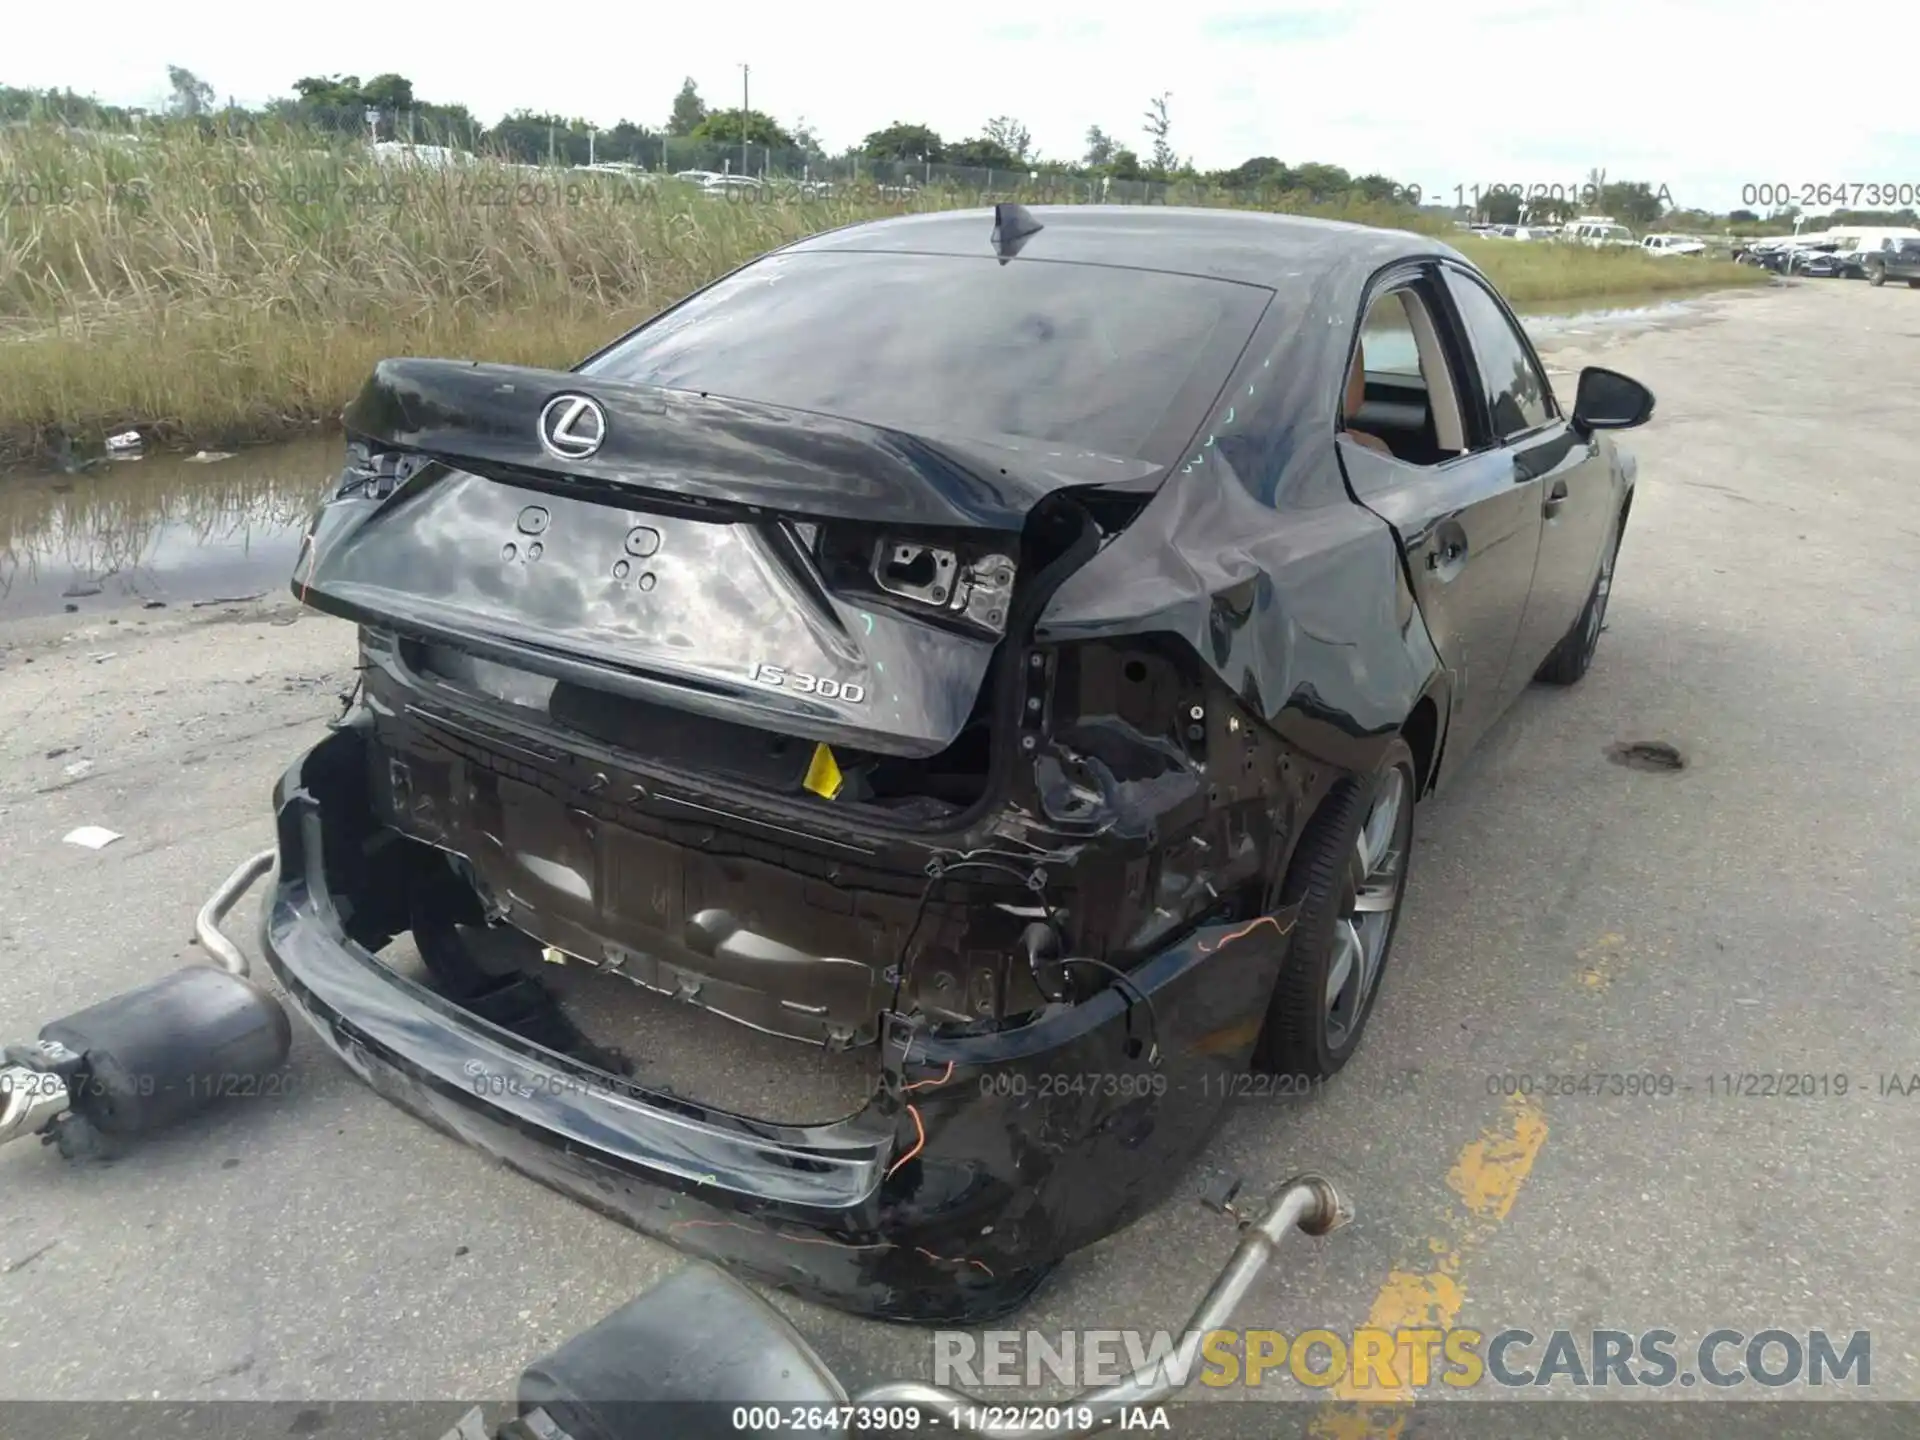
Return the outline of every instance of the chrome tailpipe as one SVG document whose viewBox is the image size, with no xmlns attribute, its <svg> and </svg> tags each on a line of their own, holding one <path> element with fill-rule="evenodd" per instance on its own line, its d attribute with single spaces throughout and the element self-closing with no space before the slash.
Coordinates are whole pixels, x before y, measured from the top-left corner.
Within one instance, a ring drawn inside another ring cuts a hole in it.
<svg viewBox="0 0 1920 1440">
<path fill-rule="evenodd" d="M 55 1071 L 36 1069 L 24 1064 L 10 1063 L 0 1066 L 0 1144 L 40 1132 L 71 1108 L 71 1098 L 64 1076 Z"/>
</svg>

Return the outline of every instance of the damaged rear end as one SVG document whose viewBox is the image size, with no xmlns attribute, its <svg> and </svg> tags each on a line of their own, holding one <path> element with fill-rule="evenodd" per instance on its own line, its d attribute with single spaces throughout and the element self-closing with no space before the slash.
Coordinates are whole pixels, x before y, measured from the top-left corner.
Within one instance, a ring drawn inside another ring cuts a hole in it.
<svg viewBox="0 0 1920 1440">
<path fill-rule="evenodd" d="M 701 293 L 574 373 L 421 359 L 383 362 L 347 414 L 350 462 L 318 514 L 293 590 L 360 627 L 362 704 L 280 784 L 281 877 L 264 926 L 275 969 L 339 1054 L 394 1098 L 589 1203 L 775 1282 L 868 1313 L 923 1319 L 978 1318 L 1016 1305 L 1060 1257 L 1125 1223 L 1159 1197 L 1200 1142 L 1256 1038 L 1288 926 L 1268 883 L 1284 823 L 1310 781 L 1262 719 L 1170 636 L 1038 644 L 1035 626 L 1055 592 L 1131 522 L 1177 461 L 1263 310 L 1257 288 L 1160 275 L 1172 349 L 1130 355 L 1068 275 L 1036 276 L 1007 298 L 1048 333 L 1031 345 L 988 347 L 929 331 L 942 293 L 983 283 L 954 257 L 830 255 L 765 278 L 766 260 Z M 698 1076 L 665 1078 L 605 1023 L 607 986 L 630 987 L 805 1048 L 867 1058 L 871 1093 L 844 1113 L 805 1121 L 713 1100 Z M 382 953 L 408 931 L 425 967 L 412 976 Z M 822 350 L 795 339 L 829 322 L 851 333 Z M 928 346 L 985 369 L 930 368 Z M 1050 377 L 1049 420 L 1032 392 Z"/>
</svg>

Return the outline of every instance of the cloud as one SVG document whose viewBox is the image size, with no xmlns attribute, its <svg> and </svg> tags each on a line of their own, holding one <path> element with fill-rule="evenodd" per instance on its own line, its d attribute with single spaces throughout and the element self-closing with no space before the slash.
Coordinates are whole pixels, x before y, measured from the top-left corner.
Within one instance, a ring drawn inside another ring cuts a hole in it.
<svg viewBox="0 0 1920 1440">
<path fill-rule="evenodd" d="M 425 99 L 463 102 L 489 121 L 513 107 L 660 124 L 684 75 L 715 104 L 737 104 L 741 61 L 751 64 L 751 102 L 789 121 L 804 116 L 835 149 L 895 120 L 924 122 L 954 139 L 977 132 L 990 116 L 1015 115 L 1047 155 L 1077 155 L 1091 124 L 1142 150 L 1148 97 L 1171 91 L 1172 144 L 1203 167 L 1227 167 L 1256 154 L 1383 173 L 1435 193 L 1493 183 L 1570 184 L 1594 169 L 1668 188 L 1680 202 L 1736 206 L 1744 185 L 1920 180 L 1920 128 L 1913 124 L 1908 50 L 1891 39 L 1912 27 L 1905 0 L 1850 0 L 1844 26 L 1788 21 L 1731 0 L 1680 0 L 1599 10 L 1567 0 L 1356 0 L 1350 5 L 1211 3 L 1162 11 L 1061 0 L 1023 20 L 972 18 L 964 11 L 830 0 L 808 7 L 738 0 L 718 31 L 707 12 L 664 6 L 544 12 L 531 24 L 518 12 L 391 7 L 376 25 L 301 26 L 297 46 L 249 0 L 95 0 L 86 29 L 111 43 L 78 43 L 70 16 L 53 6 L 17 6 L 9 17 L 0 80 L 149 104 L 164 95 L 166 64 L 181 64 L 248 104 L 286 93 L 302 74 L 404 72 Z M 576 12 L 590 39 L 567 34 Z"/>
</svg>

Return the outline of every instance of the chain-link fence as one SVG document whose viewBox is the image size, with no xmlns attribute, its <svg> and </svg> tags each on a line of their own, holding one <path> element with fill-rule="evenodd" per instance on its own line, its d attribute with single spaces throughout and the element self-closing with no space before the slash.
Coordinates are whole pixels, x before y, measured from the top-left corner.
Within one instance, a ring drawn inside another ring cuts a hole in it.
<svg viewBox="0 0 1920 1440">
<path fill-rule="evenodd" d="M 901 192 L 928 189 L 1030 199 L 1040 202 L 1180 203 L 1185 191 L 1197 195 L 1203 186 L 1141 179 L 1124 179 L 1034 167 L 964 167 L 923 160 L 878 160 L 855 153 L 831 157 L 815 151 L 750 144 L 728 144 L 651 134 L 629 140 L 615 135 L 591 135 L 554 128 L 544 149 L 535 135 L 491 133 L 478 152 L 517 163 L 573 168 L 591 166 L 681 178 L 700 183 L 765 184 L 779 189 L 797 185 L 823 191 L 842 185 Z M 428 139 L 423 127 L 415 127 L 418 143 L 445 146 L 442 137 Z M 384 153 L 400 153 L 394 141 L 380 146 Z"/>
<path fill-rule="evenodd" d="M 1191 177 L 1169 181 L 1039 166 L 967 167 L 920 158 L 878 159 L 854 152 L 833 156 L 793 147 L 727 144 L 648 132 L 629 126 L 597 133 L 519 115 L 485 128 L 463 113 L 431 107 L 398 110 L 277 102 L 265 112 L 228 111 L 189 119 L 136 117 L 123 133 L 86 127 L 68 129 L 76 140 L 132 147 L 188 127 L 212 139 L 293 149 L 444 169 L 500 162 L 545 171 L 601 171 L 650 185 L 675 178 L 710 192 L 779 199 L 828 197 L 845 192 L 955 204 L 1010 199 L 1031 203 L 1239 206 L 1422 229 L 1449 226 L 1455 212 L 1447 208 L 1367 198 L 1355 191 L 1325 194 Z"/>
</svg>

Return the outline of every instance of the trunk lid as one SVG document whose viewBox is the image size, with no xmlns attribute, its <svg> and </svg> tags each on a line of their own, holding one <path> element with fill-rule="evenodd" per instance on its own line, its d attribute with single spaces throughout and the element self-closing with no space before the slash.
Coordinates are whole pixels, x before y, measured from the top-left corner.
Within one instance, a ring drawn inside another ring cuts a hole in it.
<svg viewBox="0 0 1920 1440">
<path fill-rule="evenodd" d="M 442 642 L 486 661 L 607 694 L 883 755 L 924 758 L 947 748 L 965 726 L 1012 608 L 1026 515 L 1056 490 L 1098 484 L 1148 490 L 1164 473 L 1154 465 L 1024 442 L 934 439 L 804 411 L 512 366 L 397 359 L 382 363 L 344 417 L 351 438 L 371 455 L 425 457 L 417 472 L 346 485 L 322 510 L 292 587 L 307 603 L 358 622 Z M 573 415 L 573 396 L 594 402 L 598 417 Z"/>
<path fill-rule="evenodd" d="M 1056 489 L 1086 485 L 1150 488 L 1166 473 L 1159 465 L 1008 436 L 986 439 L 907 432 L 817 412 L 567 372 L 461 361 L 403 358 L 382 361 L 342 418 L 349 433 L 393 449 L 426 454 L 460 468 L 511 482 L 557 482 L 577 491 L 624 494 L 725 509 L 909 527 L 1020 530 L 1028 511 Z M 596 449 L 579 456 L 556 454 L 542 437 L 561 416 L 548 408 L 568 395 L 592 400 L 605 415 Z"/>
</svg>

